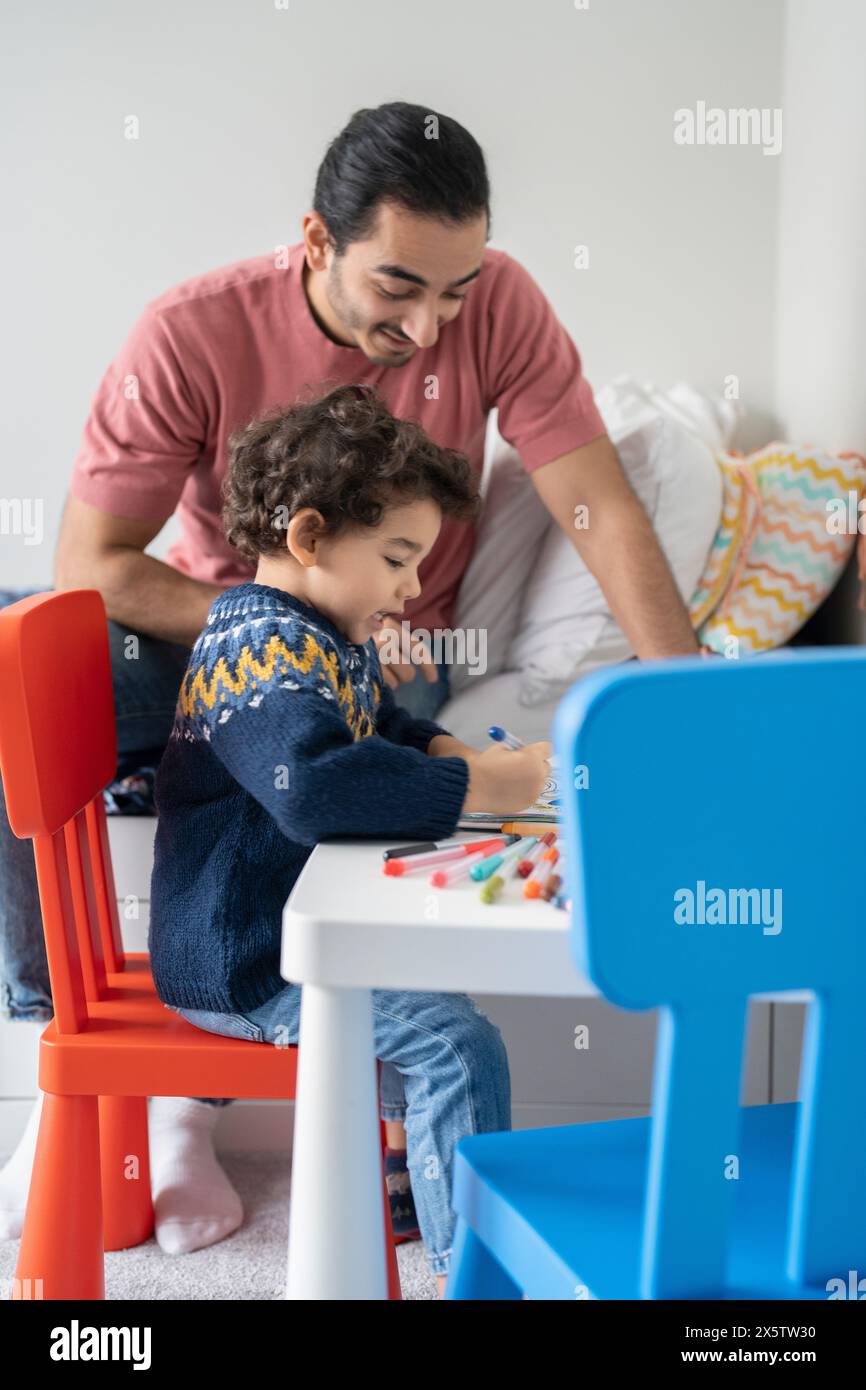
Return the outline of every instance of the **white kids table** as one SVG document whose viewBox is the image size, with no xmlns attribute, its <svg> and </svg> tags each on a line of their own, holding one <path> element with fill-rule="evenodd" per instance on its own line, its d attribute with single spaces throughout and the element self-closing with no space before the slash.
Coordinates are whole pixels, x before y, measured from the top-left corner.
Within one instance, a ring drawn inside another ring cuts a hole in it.
<svg viewBox="0 0 866 1390">
<path fill-rule="evenodd" d="M 551 996 L 598 996 L 596 988 L 578 972 L 569 952 L 570 913 L 544 902 L 523 899 L 521 878 L 508 881 L 494 905 L 479 901 L 481 884 L 471 881 L 438 890 L 428 887 L 429 870 L 397 878 L 384 877 L 382 851 L 395 841 L 347 840 L 317 846 L 304 866 L 284 909 L 281 966 L 284 979 L 303 984 L 292 1163 L 287 1299 L 362 1300 L 387 1298 L 377 1079 L 374 1050 L 371 989 L 384 989 Z M 761 998 L 810 999 L 811 993 L 789 993 Z M 480 839 L 477 832 L 448 838 Z"/>
</svg>

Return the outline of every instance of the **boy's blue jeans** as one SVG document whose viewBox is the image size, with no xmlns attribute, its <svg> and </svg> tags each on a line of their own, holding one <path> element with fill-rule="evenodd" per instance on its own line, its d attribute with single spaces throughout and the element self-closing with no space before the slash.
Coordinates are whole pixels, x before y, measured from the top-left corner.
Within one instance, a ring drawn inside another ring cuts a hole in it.
<svg viewBox="0 0 866 1390">
<path fill-rule="evenodd" d="M 473 1133 L 510 1130 L 510 1078 L 507 1054 L 500 1032 L 466 994 L 372 990 L 374 1054 L 382 1060 L 380 1095 L 382 1118 L 404 1120 L 407 1138 L 407 1163 L 417 1216 L 430 1270 L 434 1275 L 447 1274 L 456 1219 L 451 1204 L 454 1147 L 459 1139 Z M 194 1025 L 211 1032 L 281 1046 L 299 1042 L 301 985 L 290 983 L 262 1005 L 246 1013 L 217 1013 L 184 1009 L 175 1010 Z"/>
<path fill-rule="evenodd" d="M 498 1031 L 464 995 L 374 991 L 375 1054 L 382 1059 L 380 1097 L 382 1118 L 406 1122 L 409 1171 L 420 1225 L 434 1273 L 445 1273 L 453 1220 L 448 1199 L 454 1142 L 464 1134 L 510 1129 L 510 1087 L 507 1057 Z M 48 1022 L 53 1010 L 32 844 L 15 836 L 9 826 L 0 781 L 0 1017 L 12 1020 Z M 118 747 L 118 777 L 138 766 L 158 761 L 172 727 L 178 690 L 189 658 L 189 648 L 139 634 L 137 660 L 127 660 L 129 630 L 109 620 L 109 640 Z M 297 1039 L 300 986 L 291 984 L 242 1021 L 239 1015 L 204 1015 L 189 1020 L 209 1030 L 268 1042 L 279 1025 L 284 1040 Z M 434 718 L 448 696 L 448 672 L 443 663 L 436 683 L 428 682 L 420 672 L 394 691 L 399 704 L 419 717 Z M 30 590 L 0 590 L 0 609 L 30 594 L 51 591 L 47 585 Z M 216 1105 L 230 1103 L 223 1099 L 203 1098 Z"/>
</svg>

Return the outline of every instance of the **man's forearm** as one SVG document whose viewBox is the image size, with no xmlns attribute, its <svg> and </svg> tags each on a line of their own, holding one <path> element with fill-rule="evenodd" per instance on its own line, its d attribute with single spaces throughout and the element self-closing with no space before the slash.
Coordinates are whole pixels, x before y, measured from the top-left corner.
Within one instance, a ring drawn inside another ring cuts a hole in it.
<svg viewBox="0 0 866 1390">
<path fill-rule="evenodd" d="M 688 614 L 646 512 L 627 479 L 618 454 L 606 433 L 532 472 L 532 479 L 541 499 L 599 583 L 616 620 L 640 659 L 697 654 L 698 647 Z M 583 508 L 589 523 L 578 529 L 577 517 Z"/>
<path fill-rule="evenodd" d="M 593 525 L 584 532 L 580 550 L 582 557 L 599 582 L 616 620 L 629 640 L 637 656 L 644 660 L 676 655 L 692 655 L 698 653 L 698 645 L 687 611 L 648 517 L 639 500 L 632 494 L 617 505 L 615 518 L 608 513 L 607 523 L 597 513 Z"/>
<path fill-rule="evenodd" d="M 173 567 L 132 547 L 118 546 L 105 549 L 90 565 L 86 576 L 75 575 L 75 587 L 90 587 L 98 589 L 104 601 L 108 618 L 132 631 L 191 647 L 204 626 L 210 606 L 226 586 L 207 584 L 189 578 Z"/>
</svg>

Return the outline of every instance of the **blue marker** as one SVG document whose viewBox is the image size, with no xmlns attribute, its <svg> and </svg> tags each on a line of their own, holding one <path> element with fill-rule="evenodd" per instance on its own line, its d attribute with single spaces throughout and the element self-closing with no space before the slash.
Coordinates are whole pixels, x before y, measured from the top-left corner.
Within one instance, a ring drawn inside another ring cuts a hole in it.
<svg viewBox="0 0 866 1390">
<path fill-rule="evenodd" d="M 524 853 L 536 842 L 536 836 L 526 836 L 514 843 L 506 850 L 481 858 L 470 870 L 470 876 L 473 880 L 480 881 L 486 880 L 502 865 L 509 867 L 523 857 Z"/>
<path fill-rule="evenodd" d="M 490 726 L 488 730 L 488 736 L 494 741 L 502 743 L 507 747 L 514 750 L 521 748 L 525 746 L 524 742 L 519 738 L 501 726 Z"/>
</svg>

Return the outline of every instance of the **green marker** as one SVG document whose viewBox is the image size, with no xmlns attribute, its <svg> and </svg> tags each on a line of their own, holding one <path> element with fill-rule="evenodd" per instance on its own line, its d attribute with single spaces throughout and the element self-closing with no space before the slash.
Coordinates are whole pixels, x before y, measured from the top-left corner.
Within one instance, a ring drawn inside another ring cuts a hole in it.
<svg viewBox="0 0 866 1390">
<path fill-rule="evenodd" d="M 496 874 L 485 883 L 480 892 L 480 900 L 485 903 L 493 903 L 504 885 L 506 880 L 503 876 Z"/>
</svg>

